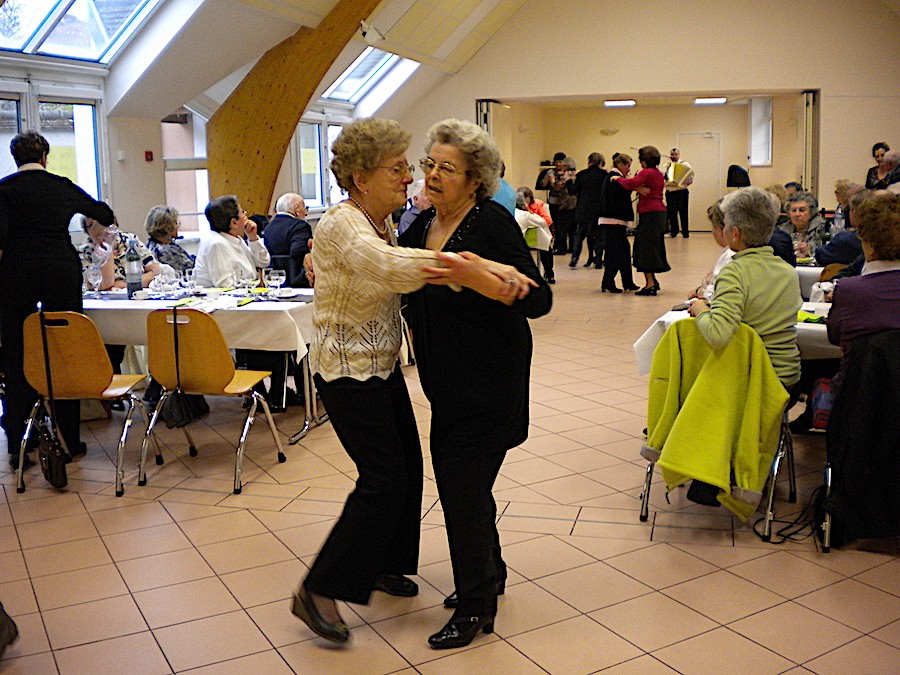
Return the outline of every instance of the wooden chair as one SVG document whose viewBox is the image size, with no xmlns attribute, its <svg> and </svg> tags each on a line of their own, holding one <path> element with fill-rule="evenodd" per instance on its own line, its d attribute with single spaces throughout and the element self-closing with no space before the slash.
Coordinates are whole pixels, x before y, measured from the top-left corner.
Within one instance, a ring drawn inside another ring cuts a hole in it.
<svg viewBox="0 0 900 675">
<path fill-rule="evenodd" d="M 266 401 L 253 387 L 271 374 L 267 371 L 237 370 L 218 325 L 210 315 L 196 309 L 166 309 L 152 311 L 147 317 L 148 363 L 150 374 L 163 386 L 163 393 L 147 428 L 142 447 L 138 484 L 147 485 L 145 466 L 148 444 L 161 411 L 167 400 L 179 386 L 184 393 L 217 396 L 231 396 L 249 399 L 250 403 L 236 451 L 234 478 L 234 494 L 241 494 L 241 476 L 246 440 L 256 415 L 257 405 L 261 404 L 278 450 L 278 462 L 286 462 L 283 446 Z M 191 456 L 197 454 L 191 442 Z M 177 361 L 176 356 L 176 330 L 177 334 Z"/>
<path fill-rule="evenodd" d="M 143 374 L 115 375 L 102 339 L 94 322 L 82 313 L 68 312 L 45 312 L 48 351 L 54 398 L 64 400 L 97 399 L 127 403 L 126 415 L 117 445 L 116 466 L 116 495 L 122 495 L 124 474 L 123 461 L 125 445 L 136 403 L 143 411 L 143 405 L 131 392 L 132 388 L 147 376 Z M 52 419 L 47 401 L 49 396 L 39 313 L 28 316 L 24 324 L 24 371 L 27 382 L 39 393 L 39 399 L 33 406 L 20 447 L 17 475 L 17 492 L 22 493 L 25 489 L 23 473 L 25 449 L 40 413 L 51 420 L 50 424 L 57 425 Z"/>
</svg>

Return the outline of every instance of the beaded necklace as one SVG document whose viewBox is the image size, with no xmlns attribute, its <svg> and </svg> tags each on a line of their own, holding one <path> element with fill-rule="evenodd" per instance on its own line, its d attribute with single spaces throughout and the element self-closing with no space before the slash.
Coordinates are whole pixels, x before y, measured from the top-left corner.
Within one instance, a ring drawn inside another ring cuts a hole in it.
<svg viewBox="0 0 900 675">
<path fill-rule="evenodd" d="M 380 229 L 374 220 L 364 207 L 352 196 L 348 196 L 349 201 L 360 210 L 378 234 L 383 237 L 387 232 L 387 222 L 382 223 L 382 227 Z"/>
</svg>

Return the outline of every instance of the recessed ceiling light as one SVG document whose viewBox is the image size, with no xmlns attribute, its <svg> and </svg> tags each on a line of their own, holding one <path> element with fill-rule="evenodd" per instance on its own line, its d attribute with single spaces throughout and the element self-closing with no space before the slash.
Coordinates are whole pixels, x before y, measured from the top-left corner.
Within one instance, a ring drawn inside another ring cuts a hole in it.
<svg viewBox="0 0 900 675">
<path fill-rule="evenodd" d="M 727 99 L 726 97 L 699 97 L 694 99 L 694 105 L 722 105 L 726 103 Z"/>
<path fill-rule="evenodd" d="M 636 104 L 635 100 L 631 99 L 627 99 L 623 100 L 604 100 L 604 107 L 612 108 L 617 107 L 631 107 Z"/>
</svg>

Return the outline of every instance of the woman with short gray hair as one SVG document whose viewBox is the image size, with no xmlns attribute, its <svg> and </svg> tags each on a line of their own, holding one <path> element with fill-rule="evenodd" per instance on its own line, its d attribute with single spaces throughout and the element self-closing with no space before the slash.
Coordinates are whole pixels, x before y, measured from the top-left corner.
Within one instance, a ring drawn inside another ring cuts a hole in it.
<svg viewBox="0 0 900 675">
<path fill-rule="evenodd" d="M 816 199 L 811 193 L 803 191 L 789 196 L 785 203 L 785 208 L 790 220 L 781 226 L 782 230 L 791 235 L 794 243 L 795 254 L 798 258 L 813 257 L 817 248 L 823 244 L 828 228 L 827 224 L 818 212 L 819 205 Z"/>
<path fill-rule="evenodd" d="M 722 269 L 715 281 L 715 290 L 711 303 L 702 298 L 692 300 L 689 313 L 696 318 L 699 331 L 715 350 L 727 345 L 736 333 L 740 323 L 747 323 L 761 337 L 777 375 L 787 390 L 795 389 L 800 377 L 800 362 L 796 339 L 797 312 L 802 304 L 796 271 L 776 255 L 768 244 L 778 212 L 777 197 L 755 187 L 747 187 L 726 195 L 721 205 L 724 216 L 724 239 L 735 255 L 730 263 Z"/>
</svg>

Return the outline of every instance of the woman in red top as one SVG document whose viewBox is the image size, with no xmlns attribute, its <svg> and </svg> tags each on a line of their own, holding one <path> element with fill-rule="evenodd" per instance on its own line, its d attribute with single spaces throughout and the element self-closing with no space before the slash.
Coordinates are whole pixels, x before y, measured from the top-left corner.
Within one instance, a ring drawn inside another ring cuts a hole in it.
<svg viewBox="0 0 900 675">
<path fill-rule="evenodd" d="M 652 146 L 644 146 L 639 151 L 638 158 L 643 169 L 632 178 L 610 177 L 627 190 L 636 190 L 639 196 L 637 210 L 639 218 L 635 234 L 633 258 L 634 268 L 645 275 L 645 287 L 635 294 L 644 296 L 655 296 L 660 289 L 655 273 L 668 272 L 671 268 L 667 263 L 664 238 L 667 222 L 666 207 L 663 201 L 665 177 L 658 169 L 660 162 L 660 151 Z"/>
</svg>

